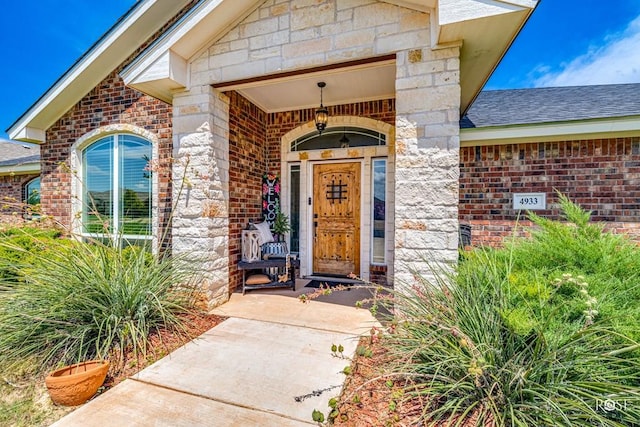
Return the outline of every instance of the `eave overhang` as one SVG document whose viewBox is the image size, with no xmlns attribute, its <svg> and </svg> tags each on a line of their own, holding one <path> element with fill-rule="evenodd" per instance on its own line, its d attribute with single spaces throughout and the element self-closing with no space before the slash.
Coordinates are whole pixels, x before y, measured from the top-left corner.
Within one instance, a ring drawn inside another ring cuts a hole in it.
<svg viewBox="0 0 640 427">
<path fill-rule="evenodd" d="M 16 140 L 40 143 L 44 142 L 47 129 L 119 65 L 123 63 L 127 58 L 165 24 L 170 17 L 174 16 L 187 4 L 188 0 L 144 0 L 139 2 L 126 14 L 92 47 L 31 107 L 7 130 L 10 138 Z"/>
<path fill-rule="evenodd" d="M 389 3 L 431 14 L 432 48 L 437 49 L 461 45 L 461 113 L 469 107 L 536 6 L 537 0 L 385 0 Z M 230 29 L 257 8 L 263 2 L 252 0 L 207 0 L 192 9 L 189 14 L 120 73 L 126 84 L 150 95 L 171 103 L 174 90 L 188 87 L 188 64 L 191 59 L 222 36 Z"/>
<path fill-rule="evenodd" d="M 35 175 L 40 174 L 40 162 L 31 162 L 27 163 L 12 165 L 6 165 L 0 166 L 0 176 L 21 175 L 29 175 L 33 174 Z"/>
<path fill-rule="evenodd" d="M 532 0 L 386 0 L 390 3 L 431 14 L 432 49 L 461 46 L 461 111 L 464 112 L 475 98 L 530 15 L 538 1 Z M 7 130 L 11 139 L 39 143 L 45 141 L 47 129 L 173 17 L 188 4 L 188 0 L 141 0 L 81 58 L 28 110 Z M 127 85 L 171 104 L 175 90 L 188 87 L 189 61 L 262 4 L 263 0 L 202 0 L 123 70 L 121 76 Z"/>
<path fill-rule="evenodd" d="M 460 130 L 460 142 L 462 147 L 469 146 L 494 145 L 539 142 L 547 142 L 626 137 L 640 135 L 640 116 L 627 116 L 629 117 L 606 118 L 561 122 L 500 126 L 477 128 L 466 128 Z"/>
<path fill-rule="evenodd" d="M 461 102 L 461 114 L 464 114 L 483 87 L 523 27 L 537 5 L 537 0 L 440 0 L 435 14 L 431 19 L 432 40 L 436 42 L 434 48 L 441 46 L 446 47 L 454 43 L 461 43 L 460 62 Z"/>
</svg>

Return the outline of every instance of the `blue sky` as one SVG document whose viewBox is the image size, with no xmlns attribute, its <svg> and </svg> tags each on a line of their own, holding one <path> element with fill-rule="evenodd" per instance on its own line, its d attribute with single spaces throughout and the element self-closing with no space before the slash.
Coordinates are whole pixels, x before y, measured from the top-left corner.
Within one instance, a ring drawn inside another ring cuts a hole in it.
<svg viewBox="0 0 640 427">
<path fill-rule="evenodd" d="M 485 88 L 492 89 L 640 82 L 640 0 L 541 0 L 539 6 L 502 61 Z M 3 65 L 0 69 L 1 88 L 0 93 L 0 138 L 7 138 L 5 130 L 43 94 L 80 56 L 134 4 L 136 0 L 0 0 L 2 31 L 0 39 L 0 55 Z"/>
</svg>

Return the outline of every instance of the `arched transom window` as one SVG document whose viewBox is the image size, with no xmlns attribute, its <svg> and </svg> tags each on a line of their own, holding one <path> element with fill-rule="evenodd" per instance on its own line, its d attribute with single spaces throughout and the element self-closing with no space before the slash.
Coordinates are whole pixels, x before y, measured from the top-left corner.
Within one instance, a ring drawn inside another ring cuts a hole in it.
<svg viewBox="0 0 640 427">
<path fill-rule="evenodd" d="M 149 162 L 152 156 L 152 144 L 143 138 L 129 134 L 113 134 L 96 141 L 82 150 L 82 176 L 83 180 L 82 203 L 82 230 L 84 234 L 100 237 L 123 237 L 127 239 L 150 239 L 152 224 L 152 182 Z"/>
<path fill-rule="evenodd" d="M 302 151 L 322 149 L 342 148 L 372 146 L 382 146 L 386 145 L 386 135 L 376 131 L 357 127 L 334 127 L 326 130 L 320 135 L 316 130 L 291 142 L 291 151 Z"/>
</svg>

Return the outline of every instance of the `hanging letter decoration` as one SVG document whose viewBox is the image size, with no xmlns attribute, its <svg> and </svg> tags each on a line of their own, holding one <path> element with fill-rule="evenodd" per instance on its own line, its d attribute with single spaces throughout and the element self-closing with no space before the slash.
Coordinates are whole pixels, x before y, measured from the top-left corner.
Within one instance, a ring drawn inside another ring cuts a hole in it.
<svg viewBox="0 0 640 427">
<path fill-rule="evenodd" d="M 263 219 L 272 226 L 277 214 L 280 210 L 280 180 L 277 175 L 270 173 L 266 173 L 263 175 L 262 188 L 262 209 Z"/>
</svg>

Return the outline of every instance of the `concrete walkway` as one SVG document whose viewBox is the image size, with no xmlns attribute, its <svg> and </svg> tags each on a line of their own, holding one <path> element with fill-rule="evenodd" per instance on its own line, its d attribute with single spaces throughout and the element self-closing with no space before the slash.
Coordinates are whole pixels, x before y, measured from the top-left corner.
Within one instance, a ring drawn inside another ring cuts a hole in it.
<svg viewBox="0 0 640 427">
<path fill-rule="evenodd" d="M 338 395 L 345 378 L 341 371 L 351 361 L 331 356 L 331 344 L 342 344 L 348 357 L 355 353 L 358 335 L 366 333 L 377 323 L 367 310 L 315 301 L 306 304 L 287 296 L 258 293 L 249 293 L 245 295 L 234 294 L 229 302 L 213 312 L 229 318 L 203 335 L 64 417 L 53 425 L 57 427 L 128 426 L 313 426 L 311 415 L 314 408 L 329 413 L 328 400 Z"/>
</svg>

